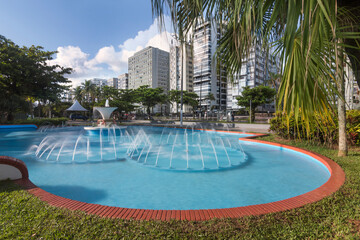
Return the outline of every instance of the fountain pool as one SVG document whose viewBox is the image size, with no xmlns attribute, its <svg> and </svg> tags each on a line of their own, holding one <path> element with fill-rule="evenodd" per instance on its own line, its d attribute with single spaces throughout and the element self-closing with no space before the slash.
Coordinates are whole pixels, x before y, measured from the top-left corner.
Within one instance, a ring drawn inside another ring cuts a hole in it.
<svg viewBox="0 0 360 240">
<path fill-rule="evenodd" d="M 305 194 L 321 186 L 328 181 L 330 174 L 329 169 L 317 160 L 305 154 L 288 149 L 254 142 L 241 141 L 241 137 L 250 136 L 245 134 L 197 130 L 193 128 L 182 129 L 155 127 L 129 126 L 125 128 L 114 127 L 107 130 L 105 135 L 102 131 L 90 134 L 82 127 L 51 128 L 34 131 L 17 129 L 0 131 L 0 147 L 1 155 L 11 156 L 24 161 L 29 171 L 30 180 L 39 187 L 56 195 L 88 203 L 127 208 L 163 210 L 213 209 L 230 208 L 275 202 Z"/>
</svg>

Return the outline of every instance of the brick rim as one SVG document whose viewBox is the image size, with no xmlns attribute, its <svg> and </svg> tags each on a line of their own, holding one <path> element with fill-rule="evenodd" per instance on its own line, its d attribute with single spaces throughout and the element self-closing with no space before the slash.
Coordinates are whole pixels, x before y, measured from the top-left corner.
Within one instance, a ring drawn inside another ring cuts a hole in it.
<svg viewBox="0 0 360 240">
<path fill-rule="evenodd" d="M 274 202 L 262 204 L 239 207 L 218 209 L 192 210 L 161 210 L 139 209 L 126 208 L 106 206 L 97 204 L 86 203 L 58 196 L 50 193 L 38 187 L 29 180 L 28 177 L 13 181 L 23 187 L 31 194 L 46 202 L 50 205 L 71 210 L 78 210 L 83 211 L 88 214 L 92 214 L 102 217 L 141 220 L 155 220 L 168 221 L 172 219 L 180 220 L 199 221 L 209 220 L 215 218 L 238 218 L 246 216 L 253 216 L 284 211 L 304 206 L 304 205 L 318 201 L 336 192 L 345 182 L 345 173 L 337 163 L 330 159 L 317 153 L 292 146 L 253 139 L 267 134 L 254 133 L 234 132 L 230 133 L 247 134 L 252 134 L 253 136 L 243 138 L 239 138 L 239 140 L 259 143 L 282 147 L 303 153 L 314 158 L 326 166 L 331 175 L 327 182 L 318 188 L 304 194 L 290 198 Z M 205 129 L 195 129 L 197 130 L 214 131 Z M 214 130 L 220 132 L 227 132 L 229 131 Z M 23 163 L 26 169 L 25 164 L 18 159 L 12 158 Z"/>
<path fill-rule="evenodd" d="M 16 168 L 19 170 L 22 176 L 22 179 L 28 179 L 29 176 L 28 171 L 28 170 L 25 163 L 22 161 L 18 159 L 12 157 L 6 156 L 0 156 L 0 164 L 3 164 L 15 167 Z"/>
</svg>

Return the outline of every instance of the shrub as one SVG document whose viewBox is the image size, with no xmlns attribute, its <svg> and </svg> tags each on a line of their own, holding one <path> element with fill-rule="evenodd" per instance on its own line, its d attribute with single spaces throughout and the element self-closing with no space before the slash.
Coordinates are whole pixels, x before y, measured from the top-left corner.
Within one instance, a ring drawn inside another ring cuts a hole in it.
<svg viewBox="0 0 360 240">
<path fill-rule="evenodd" d="M 42 118 L 40 119 L 34 119 L 20 120 L 16 120 L 11 123 L 16 124 L 34 124 L 38 126 L 51 125 L 56 125 L 54 126 L 61 125 L 70 119 L 66 118 Z"/>
<path fill-rule="evenodd" d="M 297 123 L 295 119 L 294 113 L 289 116 L 280 113 L 276 113 L 275 118 L 272 119 L 270 123 L 271 123 L 270 130 L 274 132 L 278 135 L 283 138 L 292 139 L 305 139 L 312 142 L 316 143 L 320 143 L 330 145 L 337 144 L 338 138 L 338 125 L 337 116 L 335 112 L 330 118 L 323 118 L 319 115 L 316 115 L 314 119 L 309 122 L 309 126 L 307 127 L 306 123 L 299 118 Z M 351 110 L 347 112 L 347 133 L 349 144 L 354 145 L 360 146 L 360 110 Z"/>
</svg>

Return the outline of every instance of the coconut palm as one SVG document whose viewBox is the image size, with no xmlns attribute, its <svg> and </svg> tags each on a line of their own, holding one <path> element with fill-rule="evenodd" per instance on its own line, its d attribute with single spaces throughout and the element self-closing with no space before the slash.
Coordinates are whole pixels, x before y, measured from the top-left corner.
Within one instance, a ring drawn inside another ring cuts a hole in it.
<svg viewBox="0 0 360 240">
<path fill-rule="evenodd" d="M 81 84 L 82 86 L 82 92 L 83 96 L 86 96 L 86 100 L 89 102 L 93 102 L 94 101 L 94 97 L 95 89 L 96 85 L 91 82 L 91 80 L 85 80 L 85 82 Z"/>
<path fill-rule="evenodd" d="M 77 101 L 81 103 L 83 100 L 83 92 L 81 86 L 76 86 L 78 87 L 74 88 L 74 97 Z"/>
<path fill-rule="evenodd" d="M 169 10 L 175 28 L 181 39 L 198 23 L 205 20 L 216 21 L 224 30 L 224 34 L 220 40 L 220 44 L 217 51 L 224 63 L 230 75 L 238 72 L 241 67 L 242 61 L 256 41 L 260 42 L 265 48 L 267 43 L 275 43 L 271 47 L 275 49 L 275 53 L 281 58 L 282 78 L 278 94 L 278 107 L 282 108 L 284 113 L 293 112 L 307 123 L 316 113 L 326 115 L 331 113 L 334 107 L 334 103 L 338 101 L 339 127 L 339 155 L 347 155 L 345 127 L 344 76 L 343 69 L 345 56 L 349 56 L 354 72 L 360 84 L 359 70 L 360 51 L 358 41 L 359 37 L 359 29 L 357 25 L 359 13 L 357 1 L 325 0 L 235 0 L 226 1 L 214 0 L 205 1 L 199 0 L 152 0 L 153 14 L 157 16 L 162 16 Z"/>
</svg>

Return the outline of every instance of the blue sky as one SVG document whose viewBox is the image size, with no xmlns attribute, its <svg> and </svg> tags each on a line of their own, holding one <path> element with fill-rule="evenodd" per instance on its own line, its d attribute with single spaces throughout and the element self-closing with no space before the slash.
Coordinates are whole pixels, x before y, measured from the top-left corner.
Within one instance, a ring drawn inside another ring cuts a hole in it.
<svg viewBox="0 0 360 240">
<path fill-rule="evenodd" d="M 166 50 L 169 48 L 168 43 L 171 37 L 168 32 L 159 32 L 157 21 L 152 18 L 151 5 L 151 0 L 51 0 L 0 0 L 0 34 L 10 39 L 20 46 L 41 45 L 47 50 L 59 51 L 52 62 L 72 68 L 76 71 L 69 77 L 76 85 L 85 79 L 96 77 L 106 78 L 115 77 L 127 71 L 127 58 L 140 49 L 150 45 Z M 167 31 L 172 32 L 168 24 Z"/>
</svg>

